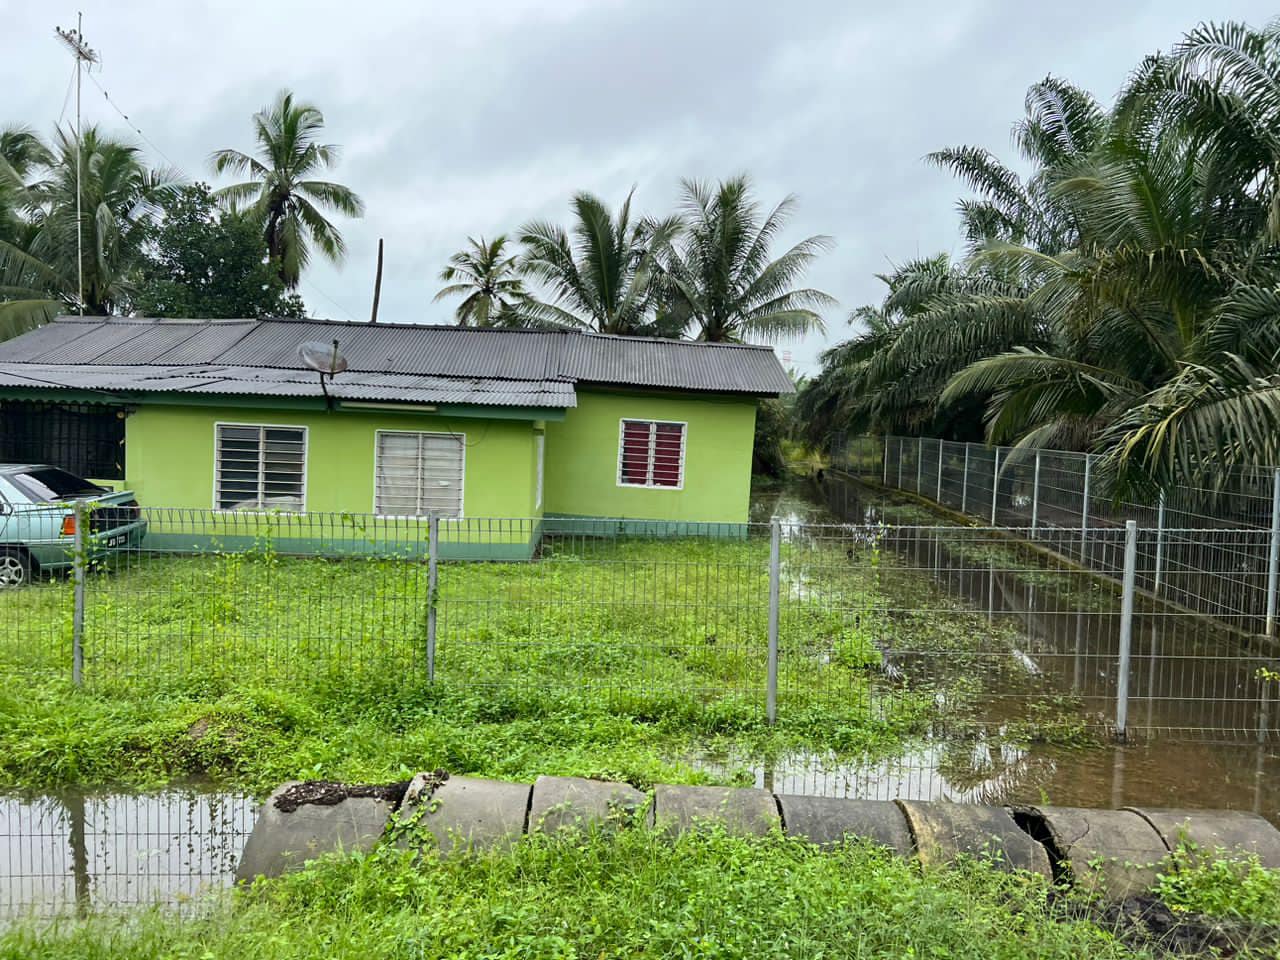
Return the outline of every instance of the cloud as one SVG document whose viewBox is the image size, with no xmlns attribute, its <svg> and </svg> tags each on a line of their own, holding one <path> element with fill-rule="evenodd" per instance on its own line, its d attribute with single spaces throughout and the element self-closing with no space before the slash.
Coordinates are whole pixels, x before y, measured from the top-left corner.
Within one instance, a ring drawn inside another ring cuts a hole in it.
<svg viewBox="0 0 1280 960">
<path fill-rule="evenodd" d="M 324 109 L 331 139 L 345 146 L 335 177 L 363 194 L 368 217 L 344 226 L 351 254 L 343 269 L 317 263 L 303 285 L 309 303 L 318 313 L 363 318 L 368 313 L 377 238 L 387 238 L 382 316 L 447 323 L 451 306 L 431 303 L 439 267 L 468 235 L 512 231 L 531 217 L 563 217 L 570 193 L 587 188 L 616 203 L 635 185 L 640 208 L 660 213 L 675 201 L 680 176 L 718 177 L 750 170 L 766 204 L 795 192 L 800 206 L 783 243 L 814 233 L 832 234 L 839 246 L 815 266 L 810 281 L 841 299 L 826 336 L 788 345 L 800 365 L 811 368 L 823 346 L 847 335 L 846 311 L 882 296 L 875 274 L 911 257 L 960 249 L 953 206 L 963 191 L 948 176 L 923 164 L 922 155 L 945 144 L 976 143 L 1010 156 L 1008 134 L 1029 83 L 1059 73 L 1109 99 L 1144 53 L 1172 44 L 1206 12 L 1190 0 L 1125 4 L 1088 0 L 1066 7 L 1000 2 L 872 4 L 809 0 L 784 4 L 719 0 L 487 0 L 469 3 L 242 2 L 175 6 L 154 0 L 85 0 L 85 34 L 104 59 L 97 78 L 150 141 L 193 177 L 206 178 L 209 151 L 222 146 L 250 147 L 249 116 L 286 85 Z M 8 109 L 0 120 L 51 128 L 63 106 L 71 64 L 54 40 L 47 4 L 0 0 L 7 36 L 0 72 Z M 1263 22 L 1272 12 L 1264 3 L 1230 0 L 1216 4 L 1213 16 Z M 124 123 L 92 85 L 85 86 L 86 119 L 124 130 Z"/>
</svg>

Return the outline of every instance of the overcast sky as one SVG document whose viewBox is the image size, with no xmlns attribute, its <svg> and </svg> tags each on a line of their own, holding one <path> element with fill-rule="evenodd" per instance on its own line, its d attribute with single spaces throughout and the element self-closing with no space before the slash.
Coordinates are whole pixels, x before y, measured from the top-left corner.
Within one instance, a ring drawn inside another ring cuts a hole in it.
<svg viewBox="0 0 1280 960">
<path fill-rule="evenodd" d="M 432 303 L 439 268 L 467 236 L 511 231 L 533 216 L 566 219 L 567 201 L 576 189 L 593 190 L 614 206 L 634 184 L 640 209 L 662 214 L 673 206 L 681 176 L 717 178 L 748 170 L 768 204 L 794 192 L 800 201 L 787 238 L 830 233 L 838 246 L 813 269 L 810 282 L 839 298 L 823 336 L 778 345 L 808 371 L 825 345 L 848 336 L 848 310 L 882 296 L 874 274 L 906 259 L 961 247 L 952 207 L 962 188 L 921 160 L 929 150 L 960 143 L 983 145 L 1010 159 L 1009 132 L 1029 84 L 1052 72 L 1110 100 L 1142 55 L 1168 46 L 1204 17 L 1265 22 L 1275 5 L 1243 0 L 1128 2 L 1082 0 L 1063 6 L 1022 2 L 898 2 L 699 0 L 477 0 L 449 3 L 228 2 L 197 4 L 135 0 L 83 0 L 84 33 L 104 61 L 94 77 L 146 136 L 154 162 L 171 162 L 190 178 L 211 179 L 206 158 L 215 147 L 251 148 L 249 117 L 285 86 L 323 108 L 330 140 L 345 147 L 335 178 L 357 190 L 368 205 L 365 220 L 341 223 L 351 251 L 342 268 L 316 262 L 301 289 L 313 314 L 340 319 L 367 319 L 379 236 L 387 246 L 381 317 L 394 321 L 450 322 L 451 306 Z M 5 93 L 0 123 L 26 122 L 48 134 L 65 110 L 71 60 L 54 39 L 53 26 L 74 24 L 76 5 L 0 0 L 0 87 Z M 97 87 L 85 83 L 85 120 L 128 132 Z"/>
</svg>

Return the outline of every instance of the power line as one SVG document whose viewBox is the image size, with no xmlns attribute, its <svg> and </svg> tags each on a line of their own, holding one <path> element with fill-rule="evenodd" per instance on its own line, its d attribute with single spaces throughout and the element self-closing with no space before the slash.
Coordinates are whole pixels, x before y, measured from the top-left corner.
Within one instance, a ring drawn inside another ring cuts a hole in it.
<svg viewBox="0 0 1280 960">
<path fill-rule="evenodd" d="M 176 171 L 189 181 L 194 179 L 184 168 L 170 157 L 134 123 L 131 119 L 110 96 L 108 92 L 90 73 L 88 78 L 102 94 L 106 101 L 134 132 L 163 158 Z"/>
<path fill-rule="evenodd" d="M 194 182 L 196 178 L 175 161 L 136 124 L 91 73 L 86 73 L 90 80 L 102 94 L 104 99 L 135 133 L 161 157 L 184 179 Z M 304 279 L 303 283 L 352 321 L 356 321 L 354 314 L 310 279 Z M 73 41 L 67 37 L 73 37 L 83 45 L 83 41 L 78 31 L 58 31 L 58 35 L 70 46 Z M 84 47 L 92 57 L 92 63 L 100 63 L 98 54 Z M 77 144 L 80 140 L 79 122 L 77 118 Z M 81 292 L 81 311 L 83 314 L 83 292 Z M 77 117 L 79 116 L 78 93 L 77 88 Z M 80 63 L 78 58 L 75 66 L 79 71 Z"/>
<path fill-rule="evenodd" d="M 67 111 L 75 81 L 78 68 L 78 62 L 73 62 L 73 67 L 70 75 L 61 110 L 56 125 L 60 127 Z"/>
<path fill-rule="evenodd" d="M 358 322 L 353 313 L 323 290 L 311 280 L 305 279 L 302 283 L 321 296 L 321 297 L 347 316 L 352 322 Z"/>
</svg>

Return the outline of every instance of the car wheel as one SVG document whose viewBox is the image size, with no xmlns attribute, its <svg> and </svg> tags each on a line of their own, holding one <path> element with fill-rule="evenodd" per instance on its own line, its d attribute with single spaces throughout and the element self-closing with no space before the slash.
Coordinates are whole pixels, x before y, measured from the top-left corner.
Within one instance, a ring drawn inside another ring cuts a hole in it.
<svg viewBox="0 0 1280 960">
<path fill-rule="evenodd" d="M 9 549 L 0 549 L 0 590 L 19 587 L 29 582 L 31 578 L 32 566 L 31 560 L 24 551 Z"/>
</svg>

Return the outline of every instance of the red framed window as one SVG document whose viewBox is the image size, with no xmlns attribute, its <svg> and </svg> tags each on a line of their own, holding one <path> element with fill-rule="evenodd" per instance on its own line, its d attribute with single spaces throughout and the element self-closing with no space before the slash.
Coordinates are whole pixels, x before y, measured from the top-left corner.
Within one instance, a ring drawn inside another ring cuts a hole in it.
<svg viewBox="0 0 1280 960">
<path fill-rule="evenodd" d="M 618 482 L 622 485 L 670 488 L 681 488 L 683 481 L 685 438 L 685 424 L 677 422 L 622 420 L 620 430 Z"/>
</svg>

